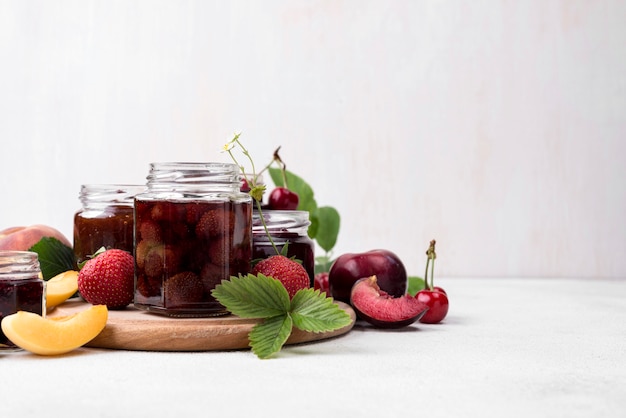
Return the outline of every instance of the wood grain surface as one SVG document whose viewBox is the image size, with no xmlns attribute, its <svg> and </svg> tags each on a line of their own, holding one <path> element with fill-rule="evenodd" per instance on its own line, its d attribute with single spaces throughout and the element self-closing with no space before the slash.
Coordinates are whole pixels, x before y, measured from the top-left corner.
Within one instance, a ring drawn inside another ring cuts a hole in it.
<svg viewBox="0 0 626 418">
<path fill-rule="evenodd" d="M 110 310 L 107 324 L 103 331 L 85 346 L 91 347 L 126 350 L 157 351 L 203 351 L 248 349 L 248 333 L 260 320 L 240 318 L 232 315 L 206 318 L 172 318 L 139 310 L 131 306 L 123 310 Z M 294 328 L 286 344 L 293 344 L 317 341 L 339 336 L 351 330 L 356 320 L 356 314 L 350 306 L 342 302 L 335 302 L 349 314 L 352 320 L 348 326 L 331 332 L 319 333 L 305 332 Z M 70 300 L 59 306 L 49 313 L 50 317 L 71 315 L 91 306 L 81 300 Z"/>
</svg>

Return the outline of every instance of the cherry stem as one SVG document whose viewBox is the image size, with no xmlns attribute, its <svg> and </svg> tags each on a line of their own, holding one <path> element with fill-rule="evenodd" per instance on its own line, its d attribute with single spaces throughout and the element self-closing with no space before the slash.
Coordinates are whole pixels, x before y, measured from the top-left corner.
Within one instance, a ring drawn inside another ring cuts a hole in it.
<svg viewBox="0 0 626 418">
<path fill-rule="evenodd" d="M 432 290 L 434 287 L 434 265 L 436 257 L 435 247 L 436 241 L 431 239 L 428 250 L 426 252 L 427 258 L 426 265 L 426 269 L 424 277 L 424 290 Z M 430 265 L 430 285 L 428 279 L 429 267 Z"/>
<path fill-rule="evenodd" d="M 428 275 L 429 269 L 430 257 L 427 257 L 426 264 L 425 272 L 424 277 L 424 290 L 430 290 L 428 282 Z"/>
<path fill-rule="evenodd" d="M 286 172 L 286 165 L 282 160 L 279 155 L 280 145 L 274 152 L 273 156 L 275 161 L 280 165 L 282 177 L 283 177 L 283 185 L 287 190 L 288 188 Z"/>
</svg>

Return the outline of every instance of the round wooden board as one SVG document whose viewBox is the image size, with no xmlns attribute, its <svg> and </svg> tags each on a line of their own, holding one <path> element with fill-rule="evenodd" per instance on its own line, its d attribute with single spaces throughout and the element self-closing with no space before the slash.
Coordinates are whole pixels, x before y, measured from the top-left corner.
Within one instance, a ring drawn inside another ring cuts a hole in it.
<svg viewBox="0 0 626 418">
<path fill-rule="evenodd" d="M 151 351 L 206 351 L 244 349 L 248 348 L 248 332 L 261 320 L 246 319 L 231 315 L 218 317 L 202 318 L 172 318 L 129 307 L 123 310 L 110 310 L 107 325 L 100 334 L 85 345 L 90 347 L 128 350 Z M 347 326 L 331 332 L 319 333 L 305 332 L 294 328 L 286 344 L 293 344 L 316 341 L 326 339 L 344 334 L 351 330 L 357 317 L 354 311 L 348 304 L 337 301 L 338 305 L 351 316 L 351 323 Z M 91 306 L 81 300 L 69 300 L 49 312 L 48 316 L 55 317 L 70 315 L 81 311 Z"/>
</svg>

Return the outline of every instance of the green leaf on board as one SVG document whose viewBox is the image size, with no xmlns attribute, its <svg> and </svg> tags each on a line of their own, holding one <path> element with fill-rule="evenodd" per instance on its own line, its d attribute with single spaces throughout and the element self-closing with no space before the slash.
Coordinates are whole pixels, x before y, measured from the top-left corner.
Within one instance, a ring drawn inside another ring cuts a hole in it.
<svg viewBox="0 0 626 418">
<path fill-rule="evenodd" d="M 266 319 L 261 323 L 255 325 L 249 334 L 249 344 L 252 350 L 259 358 L 264 359 L 269 357 L 280 350 L 291 334 L 293 326 L 292 319 L 289 314 L 286 313 L 281 315 Z"/>
<path fill-rule="evenodd" d="M 76 258 L 72 248 L 69 247 L 54 237 L 44 237 L 28 250 L 37 253 L 41 271 L 43 277 L 46 281 L 63 272 L 77 269 L 76 262 Z"/>
<path fill-rule="evenodd" d="M 212 290 L 212 294 L 218 302 L 225 306 L 228 311 L 243 318 L 258 318 L 264 320 L 252 329 L 249 334 L 249 341 L 253 352 L 260 358 L 266 358 L 280 350 L 291 333 L 293 326 L 308 332 L 323 332 L 332 331 L 351 324 L 351 317 L 336 304 L 324 293 L 310 288 L 299 290 L 290 301 L 287 291 L 280 281 L 260 274 L 256 276 L 249 274 L 224 280 Z"/>
<path fill-rule="evenodd" d="M 310 288 L 299 290 L 292 299 L 291 304 L 291 316 L 296 327 L 301 330 L 311 332 L 324 332 L 339 329 L 350 324 L 351 320 L 350 316 L 335 303 L 332 298 L 328 298 L 325 293 Z"/>
<path fill-rule="evenodd" d="M 285 288 L 280 281 L 260 274 L 256 276 L 249 274 L 244 276 L 232 277 L 228 280 L 224 280 L 212 290 L 213 297 L 229 311 L 235 315 L 245 318 L 268 318 L 284 314 L 289 311 L 290 303 L 289 296 Z"/>
</svg>

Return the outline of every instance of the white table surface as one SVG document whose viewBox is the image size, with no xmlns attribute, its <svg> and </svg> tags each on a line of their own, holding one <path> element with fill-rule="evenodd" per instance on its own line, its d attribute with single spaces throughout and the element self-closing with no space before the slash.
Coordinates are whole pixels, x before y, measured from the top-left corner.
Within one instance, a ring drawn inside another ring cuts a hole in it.
<svg viewBox="0 0 626 418">
<path fill-rule="evenodd" d="M 284 348 L 274 359 L 260 360 L 249 351 L 180 353 L 137 352 L 82 348 L 61 357 L 40 357 L 24 352 L 0 354 L 0 377 L 3 383 L 0 417 L 55 416 L 123 417 L 250 416 L 317 417 L 321 416 L 422 417 L 626 417 L 626 280 L 541 279 L 504 279 L 442 278 L 437 281 L 450 295 L 451 309 L 444 323 L 437 325 L 418 324 L 396 331 L 377 330 L 359 322 L 351 332 L 335 339 Z"/>
</svg>

